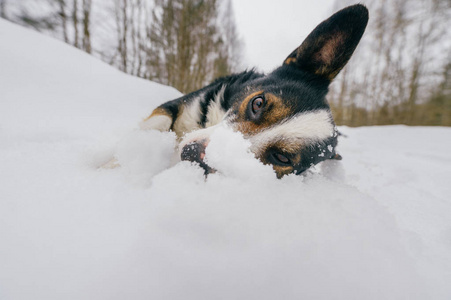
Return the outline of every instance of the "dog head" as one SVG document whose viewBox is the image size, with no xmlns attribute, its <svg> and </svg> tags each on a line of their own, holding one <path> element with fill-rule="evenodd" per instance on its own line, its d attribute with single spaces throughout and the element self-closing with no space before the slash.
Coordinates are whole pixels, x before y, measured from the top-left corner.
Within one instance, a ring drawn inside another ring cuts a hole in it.
<svg viewBox="0 0 451 300">
<path fill-rule="evenodd" d="M 282 65 L 271 73 L 263 76 L 252 76 L 247 72 L 240 75 L 248 78 L 244 80 L 238 80 L 227 87 L 227 109 L 221 123 L 225 123 L 234 130 L 241 132 L 251 143 L 251 150 L 264 164 L 271 164 L 279 177 L 291 173 L 301 173 L 313 165 L 327 159 L 337 159 L 341 157 L 334 152 L 337 142 L 337 132 L 326 97 L 328 86 L 350 59 L 362 36 L 368 21 L 368 10 L 362 5 L 354 5 L 341 10 L 317 26 L 307 37 L 302 44 L 285 59 Z M 211 170 L 203 160 L 210 135 L 218 125 L 195 131 L 186 135 L 181 144 L 181 157 L 185 160 L 197 161 L 207 172 Z"/>
</svg>

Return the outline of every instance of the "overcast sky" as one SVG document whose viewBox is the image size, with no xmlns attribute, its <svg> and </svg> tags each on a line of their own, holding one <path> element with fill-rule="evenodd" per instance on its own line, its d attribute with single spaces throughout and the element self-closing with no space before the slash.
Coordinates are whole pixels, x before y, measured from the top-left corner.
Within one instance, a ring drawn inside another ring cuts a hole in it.
<svg viewBox="0 0 451 300">
<path fill-rule="evenodd" d="M 245 61 L 243 65 L 246 67 L 256 67 L 260 70 L 265 71 L 270 71 L 281 64 L 286 57 L 298 46 L 302 43 L 303 39 L 310 33 L 312 29 L 331 14 L 334 0 L 233 0 L 236 19 L 239 33 L 245 43 Z"/>
</svg>

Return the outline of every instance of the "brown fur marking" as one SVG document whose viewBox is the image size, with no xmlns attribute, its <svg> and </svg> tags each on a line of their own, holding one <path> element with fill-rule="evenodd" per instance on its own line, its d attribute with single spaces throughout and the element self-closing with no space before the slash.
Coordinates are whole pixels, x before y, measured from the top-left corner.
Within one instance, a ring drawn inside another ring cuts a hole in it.
<svg viewBox="0 0 451 300">
<path fill-rule="evenodd" d="M 246 97 L 244 101 L 242 101 L 240 106 L 239 108 L 239 112 L 238 117 L 240 118 L 244 118 L 249 102 L 250 101 L 255 97 L 261 94 L 263 94 L 263 91 L 258 91 L 256 92 L 255 92 Z"/>
<path fill-rule="evenodd" d="M 143 120 L 146 121 L 155 116 L 160 116 L 158 115 L 166 116 L 172 119 L 172 115 L 165 109 L 160 107 L 156 107 L 148 117 Z"/>
<path fill-rule="evenodd" d="M 296 57 L 288 57 L 284 62 L 285 65 L 289 65 L 297 62 L 297 61 Z"/>
<path fill-rule="evenodd" d="M 241 103 L 236 121 L 238 131 L 242 132 L 244 136 L 250 136 L 271 126 L 290 116 L 291 112 L 291 108 L 286 106 L 282 99 L 273 94 L 269 93 L 264 94 L 262 91 L 258 91 L 251 94 Z M 258 124 L 253 121 L 246 120 L 246 112 L 248 108 L 249 103 L 254 97 L 265 94 L 266 103 L 264 110 Z"/>
<path fill-rule="evenodd" d="M 273 165 L 273 168 L 276 173 L 278 179 L 282 178 L 285 175 L 289 174 L 293 172 L 293 167 L 291 166 L 281 166 Z"/>
<path fill-rule="evenodd" d="M 333 68 L 332 64 L 336 59 L 338 50 L 344 42 L 345 38 L 344 33 L 336 33 L 335 35 L 327 39 L 322 46 L 320 50 L 314 55 L 313 59 L 318 62 L 320 62 L 320 67 L 316 70 L 315 74 L 325 76 L 330 80 L 334 79 L 341 69 L 335 70 L 331 69 Z"/>
</svg>

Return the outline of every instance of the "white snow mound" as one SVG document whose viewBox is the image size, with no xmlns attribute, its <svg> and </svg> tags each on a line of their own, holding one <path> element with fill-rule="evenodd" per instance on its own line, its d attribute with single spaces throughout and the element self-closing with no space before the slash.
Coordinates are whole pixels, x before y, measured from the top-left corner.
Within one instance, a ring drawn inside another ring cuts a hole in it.
<svg viewBox="0 0 451 300">
<path fill-rule="evenodd" d="M 218 171 L 206 179 L 202 169 L 194 164 L 175 161 L 175 134 L 152 131 L 136 131 L 137 124 L 159 104 L 181 95 L 174 89 L 128 76 L 62 43 L 0 20 L 0 83 L 0 299 L 451 299 L 451 293 L 451 189 L 449 183 L 451 164 L 447 150 L 451 147 L 451 129 L 396 126 L 364 128 L 340 128 L 349 138 L 341 138 L 339 151 L 345 160 L 324 163 L 303 176 L 290 175 L 277 180 L 272 169 L 254 158 L 241 134 L 220 127 L 214 134 L 206 151 L 207 162 Z M 122 167 L 114 169 L 99 169 L 94 167 L 108 161 L 115 156 Z"/>
</svg>

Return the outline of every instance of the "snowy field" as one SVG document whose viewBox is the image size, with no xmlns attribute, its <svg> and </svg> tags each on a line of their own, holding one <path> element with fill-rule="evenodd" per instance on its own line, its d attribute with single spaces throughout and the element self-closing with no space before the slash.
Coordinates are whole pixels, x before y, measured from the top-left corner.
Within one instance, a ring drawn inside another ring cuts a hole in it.
<svg viewBox="0 0 451 300">
<path fill-rule="evenodd" d="M 0 299 L 360 299 L 451 299 L 451 155 L 451 128 L 404 127 L 339 128 L 347 137 L 341 137 L 339 149 L 344 161 L 323 164 L 304 176 L 287 176 L 278 181 L 269 167 L 262 165 L 246 151 L 247 144 L 240 135 L 224 129 L 216 133 L 207 151 L 208 163 L 220 171 L 204 179 L 202 170 L 185 162 L 173 164 L 174 135 L 136 131 L 137 125 L 157 105 L 180 94 L 174 89 L 125 75 L 93 58 L 60 42 L 0 20 L 0 250 Z M 108 170 L 96 167 L 115 155 L 122 167 Z"/>
</svg>

